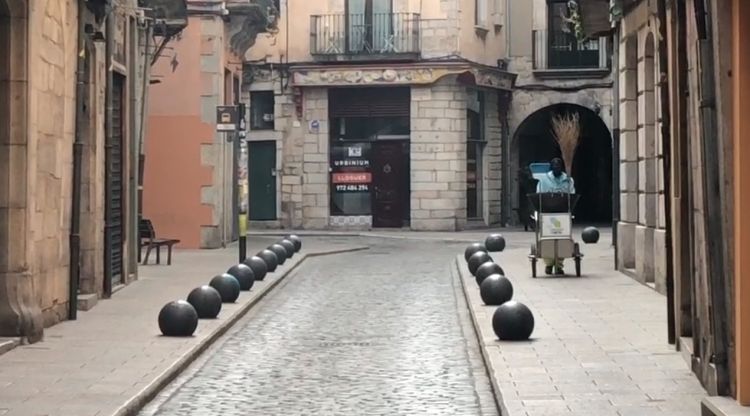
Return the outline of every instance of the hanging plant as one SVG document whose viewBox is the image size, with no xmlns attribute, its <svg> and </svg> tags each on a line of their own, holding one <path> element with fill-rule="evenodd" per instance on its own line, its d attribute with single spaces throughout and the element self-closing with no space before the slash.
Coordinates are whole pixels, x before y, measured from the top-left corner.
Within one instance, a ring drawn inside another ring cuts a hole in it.
<svg viewBox="0 0 750 416">
<path fill-rule="evenodd" d="M 583 29 L 583 25 L 579 7 L 577 0 L 569 0 L 567 4 L 568 8 L 569 16 L 562 18 L 569 26 L 571 30 L 575 36 L 578 42 L 582 42 L 586 40 L 586 36 Z"/>
</svg>

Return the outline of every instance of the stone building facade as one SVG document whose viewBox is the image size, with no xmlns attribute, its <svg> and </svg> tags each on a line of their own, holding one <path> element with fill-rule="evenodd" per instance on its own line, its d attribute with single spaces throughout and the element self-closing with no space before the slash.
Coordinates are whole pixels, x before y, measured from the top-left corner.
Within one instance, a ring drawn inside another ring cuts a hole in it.
<svg viewBox="0 0 750 416">
<path fill-rule="evenodd" d="M 251 121 L 247 135 L 250 151 L 250 226 L 258 228 L 366 229 L 382 227 L 409 228 L 415 230 L 451 230 L 501 224 L 502 166 L 502 140 L 507 131 L 507 106 L 515 77 L 497 65 L 504 54 L 503 1 L 446 0 L 419 4 L 407 1 L 382 2 L 374 1 L 291 4 L 281 0 L 279 31 L 259 36 L 257 43 L 246 54 L 244 93 L 249 106 L 247 120 L 254 120 L 254 96 L 268 96 L 268 116 L 273 122 L 255 129 Z M 262 180 L 253 180 L 253 149 L 266 143 L 277 150 L 275 161 L 277 193 L 269 195 L 266 209 L 253 205 L 259 198 Z M 357 19 L 364 19 L 375 28 L 363 38 L 357 36 Z M 393 30 L 385 29 L 382 38 L 378 36 L 378 25 L 385 15 Z M 290 25 L 309 34 L 311 38 L 288 35 Z"/>
<path fill-rule="evenodd" d="M 650 284 L 661 293 L 666 293 L 666 281 L 665 228 L 666 224 L 661 123 L 661 79 L 659 71 L 656 43 L 660 23 L 657 18 L 655 3 L 641 2 L 620 21 L 619 64 L 618 70 L 619 84 L 618 93 L 620 142 L 619 151 L 620 179 L 620 216 L 617 228 L 618 268 L 644 283 Z"/>
<path fill-rule="evenodd" d="M 137 178 L 141 97 L 143 93 L 144 53 L 140 48 L 145 38 L 145 14 L 136 13 L 136 2 L 115 2 L 108 16 L 103 3 L 50 0 L 35 2 L 4 0 L 0 2 L 0 156 L 0 276 L 0 336 L 22 337 L 31 342 L 41 340 L 44 328 L 66 319 L 75 319 L 78 308 L 89 309 L 99 298 L 110 296 L 119 285 L 126 284 L 137 277 L 137 183 L 129 178 Z"/>
</svg>

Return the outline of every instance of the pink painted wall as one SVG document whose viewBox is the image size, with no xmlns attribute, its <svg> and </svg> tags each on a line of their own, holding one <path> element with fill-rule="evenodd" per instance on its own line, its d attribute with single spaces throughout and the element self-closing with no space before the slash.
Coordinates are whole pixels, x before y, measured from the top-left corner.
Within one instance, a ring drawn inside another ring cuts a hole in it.
<svg viewBox="0 0 750 416">
<path fill-rule="evenodd" d="M 201 203 L 201 188 L 212 183 L 212 167 L 201 165 L 201 145 L 213 141 L 213 125 L 202 122 L 200 114 L 201 84 L 201 50 L 194 45 L 201 45 L 201 27 L 199 19 L 191 19 L 190 25 L 184 30 L 181 39 L 169 44 L 175 51 L 166 53 L 152 69 L 152 79 L 159 79 L 161 83 L 152 85 L 149 94 L 149 113 L 146 136 L 143 205 L 144 217 L 152 220 L 158 237 L 181 239 L 180 248 L 198 248 L 200 244 L 200 225 L 211 223 L 212 211 L 210 206 Z M 173 73 L 170 63 L 172 53 L 176 53 L 179 64 Z"/>
</svg>

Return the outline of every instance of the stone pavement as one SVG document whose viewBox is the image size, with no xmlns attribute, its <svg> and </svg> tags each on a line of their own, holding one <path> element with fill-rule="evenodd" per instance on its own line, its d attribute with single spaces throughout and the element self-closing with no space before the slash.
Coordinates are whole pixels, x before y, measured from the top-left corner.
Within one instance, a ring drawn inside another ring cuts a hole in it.
<svg viewBox="0 0 750 416">
<path fill-rule="evenodd" d="M 310 260 L 290 276 L 236 325 L 223 342 L 212 348 L 142 412 L 142 416 L 237 415 L 365 415 L 496 416 L 498 412 L 459 281 L 451 275 L 448 261 L 462 245 L 437 242 L 410 242 L 380 239 L 363 241 L 371 250 Z"/>
<path fill-rule="evenodd" d="M 514 299 L 528 305 L 535 316 L 535 329 L 531 340 L 526 342 L 499 342 L 492 329 L 491 318 L 496 308 L 483 305 L 474 277 L 470 275 L 462 254 L 456 258 L 457 269 L 460 273 L 486 362 L 491 370 L 491 377 L 505 416 L 568 415 L 627 416 L 672 415 L 677 416 L 700 415 L 700 401 L 706 394 L 682 357 L 667 342 L 666 298 L 661 295 L 612 269 L 611 235 L 606 231 L 597 245 L 583 245 L 583 277 L 546 277 L 532 278 L 527 257 L 534 233 L 510 232 L 505 234 L 509 244 L 505 252 L 492 254 L 514 284 Z M 572 260 L 566 260 L 566 271 L 573 271 Z"/>
<path fill-rule="evenodd" d="M 169 338 L 160 336 L 157 321 L 159 310 L 168 301 L 185 298 L 192 288 L 208 282 L 213 275 L 223 272 L 237 261 L 237 247 L 210 251 L 176 251 L 172 266 L 144 266 L 140 268 L 140 279 L 116 293 L 111 299 L 102 301 L 90 311 L 80 313 L 77 321 L 64 322 L 46 330 L 44 342 L 18 347 L 0 356 L 0 415 L 5 416 L 103 416 L 131 414 L 169 382 L 212 342 L 225 332 L 261 297 L 307 256 L 365 248 L 333 237 L 319 238 L 304 238 L 303 251 L 262 281 L 256 283 L 250 292 L 244 292 L 235 304 L 225 304 L 218 319 L 201 321 L 194 336 L 189 338 Z M 275 240 L 268 238 L 250 237 L 248 253 L 255 253 Z"/>
</svg>

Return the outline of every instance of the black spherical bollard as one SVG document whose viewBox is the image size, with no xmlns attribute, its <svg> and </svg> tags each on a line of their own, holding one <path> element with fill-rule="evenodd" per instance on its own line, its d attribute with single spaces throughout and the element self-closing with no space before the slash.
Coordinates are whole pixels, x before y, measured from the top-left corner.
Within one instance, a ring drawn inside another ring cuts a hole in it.
<svg viewBox="0 0 750 416">
<path fill-rule="evenodd" d="M 468 263 L 468 261 L 473 254 L 480 251 L 487 252 L 487 250 L 485 246 L 481 243 L 473 243 L 466 248 L 465 253 L 465 259 Z"/>
<path fill-rule="evenodd" d="M 582 238 L 585 244 L 594 244 L 598 242 L 600 237 L 599 230 L 595 227 L 586 227 L 582 233 Z"/>
<path fill-rule="evenodd" d="M 486 238 L 485 243 L 485 247 L 491 252 L 501 252 L 505 249 L 506 244 L 505 240 L 503 236 L 499 234 L 492 234 Z"/>
<path fill-rule="evenodd" d="M 278 261 L 278 265 L 283 265 L 285 262 L 287 258 L 286 249 L 282 246 L 276 243 L 272 245 L 267 248 L 272 251 L 276 254 Z"/>
<path fill-rule="evenodd" d="M 205 284 L 203 286 L 193 289 L 186 300 L 194 307 L 200 319 L 212 319 L 217 317 L 222 307 L 222 299 L 220 293 L 214 288 Z"/>
<path fill-rule="evenodd" d="M 479 266 L 475 275 L 476 279 L 478 285 L 481 285 L 484 280 L 491 275 L 495 274 L 504 275 L 503 269 L 497 264 L 493 262 L 486 262 Z"/>
<path fill-rule="evenodd" d="M 468 265 L 469 270 L 472 275 L 476 275 L 477 269 L 483 264 L 487 262 L 493 262 L 493 260 L 487 252 L 480 251 L 475 253 L 469 258 Z"/>
<path fill-rule="evenodd" d="M 301 250 L 302 246 L 302 241 L 298 236 L 294 235 L 289 235 L 284 238 L 289 240 L 292 241 L 295 247 L 295 251 L 298 252 Z"/>
<path fill-rule="evenodd" d="M 241 288 L 238 280 L 230 274 L 225 273 L 215 276 L 210 282 L 210 286 L 216 289 L 220 294 L 223 303 L 233 303 L 239 298 Z"/>
<path fill-rule="evenodd" d="M 512 299 L 513 293 L 513 287 L 511 281 L 504 276 L 496 274 L 493 274 L 484 279 L 480 286 L 480 294 L 483 302 L 487 305 L 499 306 Z"/>
<path fill-rule="evenodd" d="M 254 273 L 250 267 L 244 264 L 240 263 L 230 268 L 227 273 L 235 277 L 240 285 L 240 289 L 243 291 L 250 291 L 256 279 Z"/>
<path fill-rule="evenodd" d="M 166 304 L 161 310 L 158 317 L 158 323 L 162 334 L 166 336 L 183 337 L 192 336 L 197 327 L 198 323 L 198 315 L 194 307 L 189 303 L 183 300 L 178 300 Z"/>
<path fill-rule="evenodd" d="M 527 340 L 533 332 L 534 326 L 534 318 L 532 313 L 528 307 L 521 303 L 516 301 L 509 301 L 498 307 L 493 316 L 492 324 L 494 332 L 500 340 L 516 341 Z"/>
<path fill-rule="evenodd" d="M 267 268 L 267 272 L 273 272 L 277 269 L 278 265 L 278 258 L 274 252 L 270 250 L 266 249 L 258 253 L 257 256 L 262 259 L 265 263 Z"/>
<path fill-rule="evenodd" d="M 285 239 L 283 239 L 276 244 L 278 244 L 285 248 L 287 254 L 287 258 L 290 259 L 293 257 L 296 252 L 295 246 L 293 242 L 289 240 Z"/>
<path fill-rule="evenodd" d="M 268 272 L 268 269 L 265 261 L 261 258 L 257 256 L 253 256 L 245 259 L 243 263 L 252 269 L 256 280 L 262 281 L 265 277 Z"/>
</svg>

